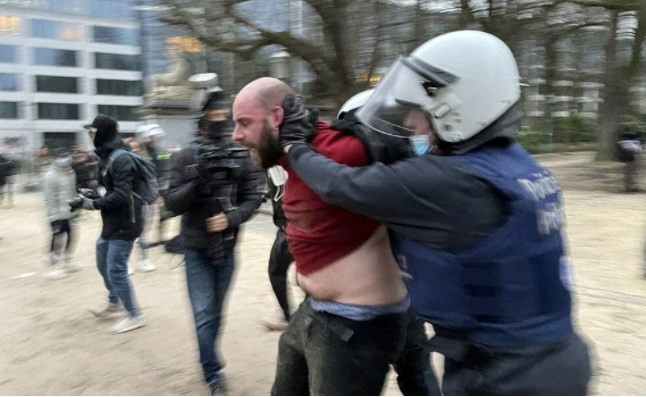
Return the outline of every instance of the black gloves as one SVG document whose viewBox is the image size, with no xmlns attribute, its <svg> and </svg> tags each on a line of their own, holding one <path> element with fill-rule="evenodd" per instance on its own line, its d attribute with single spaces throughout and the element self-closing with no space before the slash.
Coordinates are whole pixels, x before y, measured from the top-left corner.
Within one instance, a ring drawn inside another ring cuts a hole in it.
<svg viewBox="0 0 646 397">
<path fill-rule="evenodd" d="M 283 121 L 279 128 L 279 138 L 281 147 L 299 143 L 307 143 L 315 134 L 318 115 L 316 111 L 311 111 L 304 106 L 302 97 L 291 94 L 285 98 L 282 106 L 284 111 Z"/>
</svg>

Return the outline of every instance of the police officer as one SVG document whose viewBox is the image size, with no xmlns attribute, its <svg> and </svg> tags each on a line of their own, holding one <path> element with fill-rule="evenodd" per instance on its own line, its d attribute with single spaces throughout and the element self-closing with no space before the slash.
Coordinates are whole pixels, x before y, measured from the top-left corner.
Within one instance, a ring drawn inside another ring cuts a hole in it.
<svg viewBox="0 0 646 397">
<path fill-rule="evenodd" d="M 443 394 L 586 395 L 591 372 L 588 348 L 573 328 L 568 258 L 561 229 L 563 220 L 559 186 L 550 172 L 537 163 L 515 140 L 522 115 L 519 106 L 520 93 L 518 68 L 510 50 L 502 41 L 484 32 L 460 31 L 439 36 L 422 45 L 410 55 L 395 62 L 364 106 L 357 113 L 358 129 L 389 146 L 407 147 L 408 158 L 388 164 L 378 163 L 355 169 L 340 165 L 314 152 L 304 138 L 308 132 L 292 128 L 279 131 L 289 165 L 323 200 L 385 223 L 389 227 L 392 247 L 402 270 L 416 313 L 434 326 L 436 334 L 428 344 L 445 356 Z M 422 125 L 419 113 L 424 112 L 431 130 L 425 152 L 418 133 L 410 124 Z"/>
</svg>

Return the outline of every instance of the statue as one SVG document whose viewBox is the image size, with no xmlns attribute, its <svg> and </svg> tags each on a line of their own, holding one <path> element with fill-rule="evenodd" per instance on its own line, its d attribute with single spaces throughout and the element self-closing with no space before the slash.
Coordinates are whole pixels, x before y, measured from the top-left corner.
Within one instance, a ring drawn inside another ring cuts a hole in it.
<svg viewBox="0 0 646 397">
<path fill-rule="evenodd" d="M 167 73 L 152 75 L 147 79 L 145 97 L 152 100 L 163 99 L 190 100 L 193 96 L 194 92 L 188 80 L 191 73 L 191 67 L 189 63 L 183 55 L 180 49 L 174 46 L 170 46 L 168 52 L 171 63 Z"/>
</svg>

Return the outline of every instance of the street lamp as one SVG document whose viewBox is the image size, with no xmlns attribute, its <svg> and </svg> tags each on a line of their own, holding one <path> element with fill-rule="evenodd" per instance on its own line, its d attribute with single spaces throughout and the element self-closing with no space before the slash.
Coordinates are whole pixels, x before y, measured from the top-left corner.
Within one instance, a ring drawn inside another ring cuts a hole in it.
<svg viewBox="0 0 646 397">
<path fill-rule="evenodd" d="M 271 55 L 269 60 L 270 66 L 270 72 L 271 76 L 281 80 L 288 83 L 291 75 L 290 66 L 291 57 L 289 53 L 284 49 L 283 49 Z"/>
</svg>

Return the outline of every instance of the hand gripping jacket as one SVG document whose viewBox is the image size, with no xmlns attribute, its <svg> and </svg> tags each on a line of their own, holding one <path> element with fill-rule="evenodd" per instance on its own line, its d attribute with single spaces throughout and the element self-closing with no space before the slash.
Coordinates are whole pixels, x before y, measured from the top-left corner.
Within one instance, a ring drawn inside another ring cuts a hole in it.
<svg viewBox="0 0 646 397">
<path fill-rule="evenodd" d="M 500 347 L 557 340 L 571 333 L 571 299 L 567 283 L 562 280 L 567 265 L 561 233 L 560 189 L 552 175 L 533 160 L 522 147 L 515 143 L 505 147 L 484 147 L 460 156 L 450 157 L 461 167 L 488 181 L 510 200 L 510 213 L 504 225 L 489 238 L 466 251 L 454 254 L 432 250 L 420 243 L 391 231 L 391 242 L 395 256 L 400 264 L 415 312 L 433 325 L 458 332 L 473 343 Z"/>
</svg>

